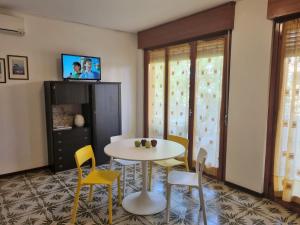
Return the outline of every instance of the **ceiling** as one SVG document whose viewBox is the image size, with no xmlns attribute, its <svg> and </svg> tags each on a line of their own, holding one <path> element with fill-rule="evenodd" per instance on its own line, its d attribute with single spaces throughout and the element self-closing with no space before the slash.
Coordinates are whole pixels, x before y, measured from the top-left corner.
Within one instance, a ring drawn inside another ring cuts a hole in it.
<svg viewBox="0 0 300 225">
<path fill-rule="evenodd" d="M 223 3 L 229 2 L 232 0 L 0 0 L 0 8 L 19 11 L 25 13 L 54 19 L 84 24 L 101 28 L 105 28 L 127 32 L 131 32 L 135 33 L 142 30 L 164 23 L 219 5 Z"/>
</svg>

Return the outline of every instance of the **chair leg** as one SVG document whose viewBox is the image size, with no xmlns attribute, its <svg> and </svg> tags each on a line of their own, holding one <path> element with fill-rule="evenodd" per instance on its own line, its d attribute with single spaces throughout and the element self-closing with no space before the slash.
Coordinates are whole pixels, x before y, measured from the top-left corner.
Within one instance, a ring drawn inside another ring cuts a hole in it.
<svg viewBox="0 0 300 225">
<path fill-rule="evenodd" d="M 93 184 L 90 185 L 89 196 L 89 201 L 91 201 L 93 197 Z"/>
<path fill-rule="evenodd" d="M 112 224 L 112 186 L 110 185 L 108 185 L 108 194 L 109 192 L 108 200 L 109 202 L 108 203 L 109 219 L 109 224 Z"/>
<path fill-rule="evenodd" d="M 149 161 L 149 177 L 148 190 L 151 191 L 152 181 L 152 163 L 153 162 Z"/>
<path fill-rule="evenodd" d="M 167 167 L 166 170 L 166 181 L 165 179 L 166 185 L 165 183 L 166 187 L 167 187 L 168 181 L 168 176 L 171 168 L 169 167 Z M 167 189 L 167 188 L 166 188 L 166 189 Z"/>
<path fill-rule="evenodd" d="M 74 224 L 75 224 L 77 211 L 78 207 L 79 200 L 80 194 L 81 185 L 79 184 L 78 184 L 75 196 L 74 205 L 72 215 L 72 219 L 71 223 Z"/>
<path fill-rule="evenodd" d="M 166 223 L 169 223 L 170 211 L 170 206 L 171 190 L 171 185 L 169 184 L 167 184 L 167 207 L 166 211 L 167 209 L 166 214 Z"/>
<path fill-rule="evenodd" d="M 187 161 L 185 161 L 185 163 L 186 171 L 189 172 L 189 166 Z"/>
<path fill-rule="evenodd" d="M 122 169 L 123 171 L 123 197 L 125 197 L 126 189 L 126 168 L 124 165 Z"/>
<path fill-rule="evenodd" d="M 109 168 L 111 171 L 113 162 L 113 157 L 111 157 L 110 160 Z"/>
<path fill-rule="evenodd" d="M 202 185 L 200 185 L 199 190 L 200 206 L 201 207 L 200 210 L 202 207 L 203 215 L 204 225 L 207 225 L 206 211 L 205 202 L 204 198 Z"/>
<path fill-rule="evenodd" d="M 185 164 L 186 172 L 189 172 L 189 168 L 188 161 L 185 161 Z M 191 194 L 192 190 L 192 186 L 189 186 L 189 191 Z"/>
<path fill-rule="evenodd" d="M 134 177 L 133 177 L 135 181 L 136 177 L 136 164 L 134 164 Z"/>
<path fill-rule="evenodd" d="M 120 207 L 122 204 L 121 188 L 120 176 L 118 178 L 118 182 L 117 180 L 118 184 L 118 203 Z"/>
</svg>

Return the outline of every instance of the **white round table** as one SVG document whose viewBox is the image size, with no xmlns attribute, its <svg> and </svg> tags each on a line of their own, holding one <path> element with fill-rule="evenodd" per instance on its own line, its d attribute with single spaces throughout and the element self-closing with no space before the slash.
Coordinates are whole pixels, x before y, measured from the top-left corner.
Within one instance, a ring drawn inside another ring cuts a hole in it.
<svg viewBox="0 0 300 225">
<path fill-rule="evenodd" d="M 158 213 L 162 211 L 166 208 L 166 200 L 164 196 L 160 194 L 147 191 L 148 173 L 148 161 L 162 160 L 167 159 L 173 158 L 183 154 L 185 150 L 183 146 L 175 142 L 161 139 L 157 139 L 157 146 L 153 148 L 149 148 L 141 147 L 137 148 L 134 144 L 135 140 L 142 140 L 140 139 L 126 139 L 116 142 L 112 143 L 108 145 L 104 148 L 104 152 L 108 155 L 113 157 L 122 159 L 138 161 L 142 161 L 143 186 L 141 191 L 130 194 L 124 198 L 122 204 L 125 210 L 131 213 L 139 215 L 149 215 Z"/>
</svg>

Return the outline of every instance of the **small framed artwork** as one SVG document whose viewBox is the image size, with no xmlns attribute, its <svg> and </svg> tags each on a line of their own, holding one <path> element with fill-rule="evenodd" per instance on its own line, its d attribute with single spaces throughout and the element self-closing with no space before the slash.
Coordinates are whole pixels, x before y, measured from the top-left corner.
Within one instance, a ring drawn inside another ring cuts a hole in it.
<svg viewBox="0 0 300 225">
<path fill-rule="evenodd" d="M 29 57 L 25 56 L 9 55 L 7 56 L 8 64 L 8 69 L 9 79 L 16 80 L 29 80 L 28 65 L 28 58 Z"/>
<path fill-rule="evenodd" d="M 6 71 L 5 64 L 5 60 L 4 58 L 0 58 L 0 83 L 6 83 Z"/>
</svg>

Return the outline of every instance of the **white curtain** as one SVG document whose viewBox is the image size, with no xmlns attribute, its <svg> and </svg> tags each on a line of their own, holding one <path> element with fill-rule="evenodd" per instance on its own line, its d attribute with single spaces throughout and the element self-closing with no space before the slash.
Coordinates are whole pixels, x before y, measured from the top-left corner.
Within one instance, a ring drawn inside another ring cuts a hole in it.
<svg viewBox="0 0 300 225">
<path fill-rule="evenodd" d="M 171 47 L 168 49 L 169 53 L 168 84 L 168 134 L 179 136 L 186 138 L 188 137 L 188 130 L 189 108 L 189 100 L 190 78 L 190 64 L 191 66 L 190 57 L 190 47 L 188 44 L 184 44 Z"/>
<path fill-rule="evenodd" d="M 276 197 L 281 197 L 283 201 L 300 203 L 300 19 L 285 23 L 283 29 L 283 47 L 282 51 L 283 55 L 283 66 L 281 77 L 281 84 L 279 109 L 277 126 L 275 152 L 274 175 L 274 189 Z"/>
<path fill-rule="evenodd" d="M 163 49 L 161 50 L 149 51 L 148 79 L 148 117 L 149 137 L 163 138 L 164 134 L 164 115 L 165 83 L 165 50 Z"/>
<path fill-rule="evenodd" d="M 220 113 L 222 97 L 222 82 L 223 72 L 224 50 L 224 39 L 216 39 L 218 40 L 202 41 L 197 41 L 197 48 L 196 71 L 195 102 L 194 125 L 193 159 L 196 159 L 200 146 L 208 151 L 208 156 L 206 162 L 207 172 L 213 175 L 217 175 L 217 169 L 219 166 L 219 150 L 220 128 Z"/>
</svg>

